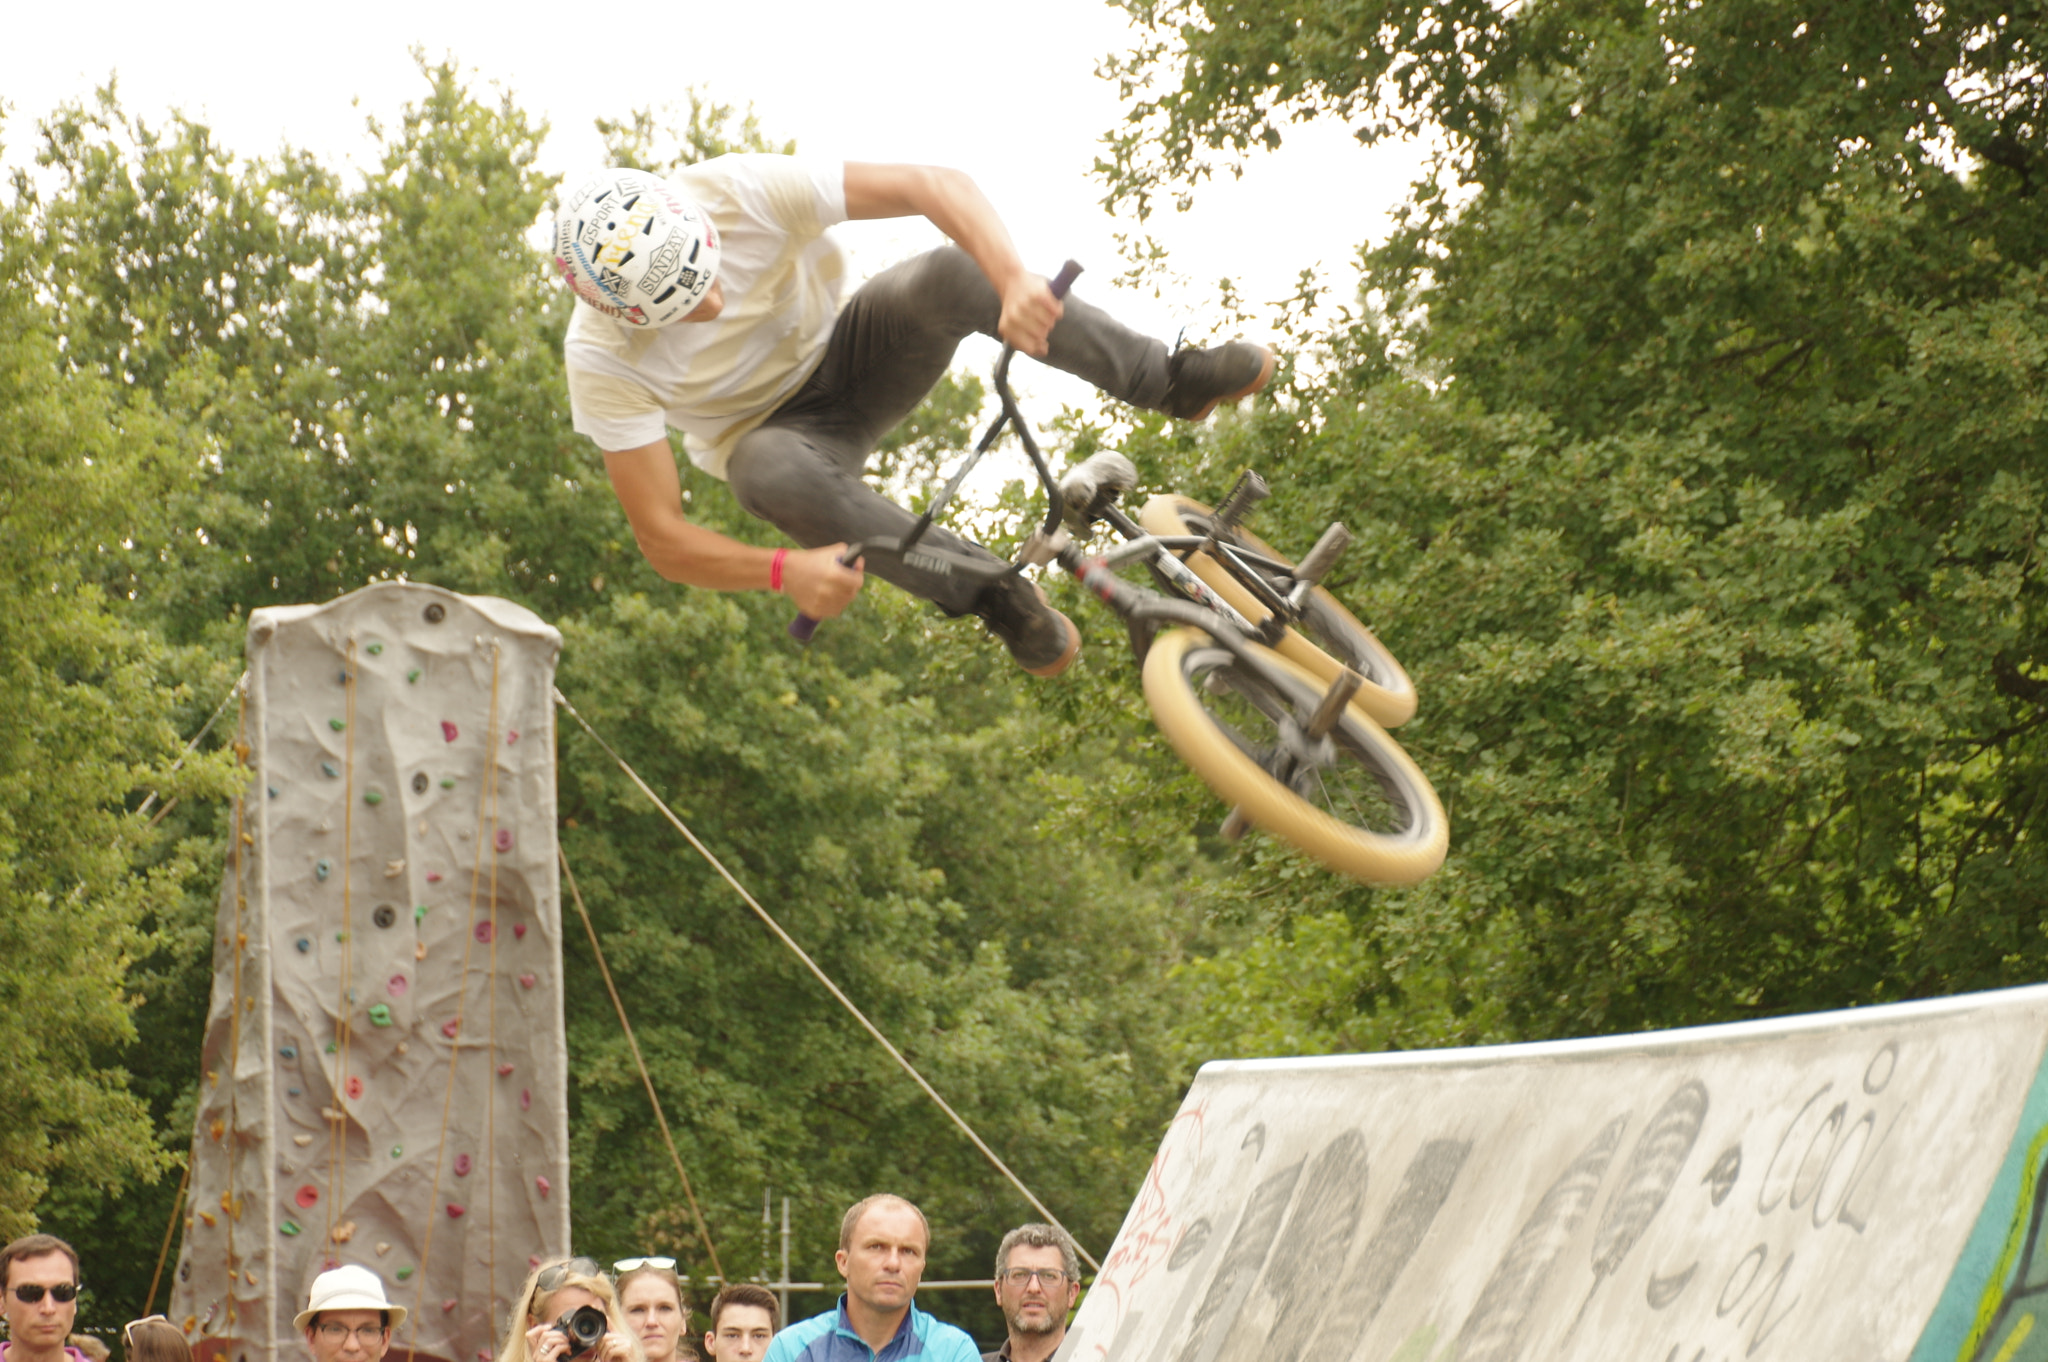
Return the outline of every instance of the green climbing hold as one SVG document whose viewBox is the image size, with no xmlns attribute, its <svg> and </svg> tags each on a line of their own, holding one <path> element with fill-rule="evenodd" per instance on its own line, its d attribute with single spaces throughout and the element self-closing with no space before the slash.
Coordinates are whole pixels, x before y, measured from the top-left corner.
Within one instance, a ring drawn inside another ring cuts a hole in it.
<svg viewBox="0 0 2048 1362">
<path fill-rule="evenodd" d="M 427 914 L 430 910 L 431 905 L 417 905 L 414 910 L 415 920 L 416 924 L 422 922 Z"/>
<path fill-rule="evenodd" d="M 387 1004 L 378 1003 L 371 1006 L 368 1010 L 369 1019 L 374 1026 L 381 1027 L 389 1027 L 392 1023 L 392 1016 L 390 1008 Z"/>
<path fill-rule="evenodd" d="M 397 1269 L 395 1273 L 396 1279 L 402 1282 L 409 1280 L 415 1269 L 411 1266 L 404 1266 Z"/>
<path fill-rule="evenodd" d="M 338 1047 L 336 1042 L 330 1040 L 325 1047 L 327 1054 L 334 1054 L 338 1052 Z"/>
<path fill-rule="evenodd" d="M 439 782 L 441 787 L 445 789 L 453 788 L 456 782 L 452 777 L 445 777 Z"/>
<path fill-rule="evenodd" d="M 401 1145 L 394 1145 L 391 1150 L 391 1158 L 396 1159 L 402 1157 L 403 1150 Z"/>
<path fill-rule="evenodd" d="M 337 718 L 330 718 L 329 722 L 330 728 L 334 731 L 339 732 L 345 730 L 345 724 L 344 720 Z"/>
<path fill-rule="evenodd" d="M 381 642 L 371 642 L 367 647 L 366 651 L 373 656 L 382 654 L 384 646 Z"/>
<path fill-rule="evenodd" d="M 363 798 L 365 803 L 373 806 L 381 803 L 384 797 L 383 793 L 379 790 L 373 788 L 365 791 Z"/>
<path fill-rule="evenodd" d="M 416 683 L 422 674 L 420 668 L 413 668 L 408 671 L 407 676 L 408 683 Z"/>
<path fill-rule="evenodd" d="M 345 931 L 337 931 L 335 938 L 338 943 L 348 941 L 348 933 Z"/>
<path fill-rule="evenodd" d="M 288 1219 L 281 1222 L 279 1227 L 281 1233 L 287 1236 L 295 1236 L 301 1233 L 301 1227 L 294 1221 Z"/>
</svg>

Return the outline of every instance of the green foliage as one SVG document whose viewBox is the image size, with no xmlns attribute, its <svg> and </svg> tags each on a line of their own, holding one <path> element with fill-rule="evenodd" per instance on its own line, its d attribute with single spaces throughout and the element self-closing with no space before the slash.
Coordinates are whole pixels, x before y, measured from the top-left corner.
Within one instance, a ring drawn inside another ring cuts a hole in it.
<svg viewBox="0 0 2048 1362">
<path fill-rule="evenodd" d="M 2032 981 L 2048 970 L 2040 831 L 2043 599 L 2039 576 L 2048 321 L 2039 197 L 2044 84 L 2032 21 L 1997 6 L 1794 10 L 1768 2 L 1625 9 L 1563 1 L 1443 17 L 1455 43 L 1408 41 L 1409 10 L 1315 4 L 1242 14 L 1205 5 L 1172 42 L 1187 63 L 1180 93 L 1134 112 L 1225 151 L 1279 111 L 1413 119 L 1427 90 L 1449 92 L 1447 152 L 1391 241 L 1368 257 L 1372 308 L 1299 339 L 1320 361 L 1273 412 L 1195 447 L 1154 436 L 1140 464 L 1203 491 L 1245 462 L 1278 476 L 1265 533 L 1298 551 L 1330 517 L 1363 531 L 1336 584 L 1409 664 L 1424 705 L 1402 739 L 1436 778 L 1453 818 L 1453 857 L 1438 878 L 1403 894 L 1313 885 L 1271 918 L 1278 936 L 1187 970 L 1215 1010 L 1181 1029 L 1184 1043 L 1221 1049 L 1496 1040 L 1684 1024 Z M 1279 55 L 1303 42 L 1422 74 L 1373 89 Z M 1274 888 L 1284 860 L 1244 866 L 1245 891 Z M 1152 173 L 1130 153 L 1111 184 L 1126 191 Z"/>
</svg>

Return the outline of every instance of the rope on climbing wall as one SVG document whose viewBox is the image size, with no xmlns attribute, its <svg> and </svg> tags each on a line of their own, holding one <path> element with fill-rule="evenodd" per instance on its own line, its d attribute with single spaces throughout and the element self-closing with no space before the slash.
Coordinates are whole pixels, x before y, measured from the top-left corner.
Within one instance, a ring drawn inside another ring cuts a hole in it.
<svg viewBox="0 0 2048 1362">
<path fill-rule="evenodd" d="M 446 1032 L 450 1041 L 448 1072 L 428 1204 L 427 1220 L 419 1257 L 421 1267 L 414 1308 L 409 1317 L 412 1329 L 407 1350 L 417 1356 L 418 1328 L 424 1311 L 425 1289 L 436 1221 L 434 1213 L 440 1204 L 439 1194 L 461 1042 L 460 1037 L 465 1017 L 472 949 L 476 938 L 474 923 L 477 889 L 483 881 L 483 852 L 487 840 L 492 840 L 491 818 L 494 812 L 491 802 L 496 790 L 490 772 L 495 768 L 499 681 L 499 655 L 494 647 L 491 700 L 484 749 L 487 762 L 485 780 L 479 791 L 477 842 L 470 881 L 470 895 L 463 933 L 463 951 L 452 1029 Z M 492 1243 L 491 1281 L 495 1283 L 494 1248 Z"/>
<path fill-rule="evenodd" d="M 681 1160 L 661 1105 L 589 915 L 564 852 L 557 842 L 558 856 L 574 902 L 590 940 L 597 963 L 618 1016 L 637 1069 L 650 1100 L 660 1131 L 678 1175 L 698 1231 L 719 1280 L 724 1283 L 727 1279 L 690 1180 Z"/>
<path fill-rule="evenodd" d="M 357 693 L 357 664 L 355 639 L 351 636 L 346 649 L 343 675 L 345 695 L 344 734 L 344 832 L 341 849 L 342 907 L 340 980 L 336 1014 L 336 1080 L 325 1117 L 329 1127 L 329 1194 L 326 1215 L 325 1253 L 333 1252 L 336 1217 L 344 1204 L 349 1068 L 352 1035 L 353 1001 L 351 996 L 353 931 L 352 927 L 353 809 L 355 800 L 353 762 Z"/>
<path fill-rule="evenodd" d="M 234 920 L 229 1039 L 227 1073 L 229 1113 L 227 1139 L 227 1185 L 223 1200 L 223 1212 L 226 1216 L 226 1270 L 231 1283 L 239 1265 L 235 1249 L 235 1229 L 241 1207 L 237 1199 L 239 1154 L 239 1094 L 238 1071 L 240 1034 L 245 1007 L 242 985 L 242 962 L 248 944 L 243 915 L 246 907 L 246 861 L 255 841 L 247 826 L 247 790 L 234 801 Z M 245 767 L 251 749 L 246 734 L 246 704 L 238 705 L 236 735 L 233 748 L 238 766 Z M 232 1292 L 229 1297 L 230 1322 L 233 1322 Z"/>
<path fill-rule="evenodd" d="M 487 1266 L 494 1291 L 496 1282 L 495 1251 L 497 1240 L 495 1214 L 497 1183 L 495 1117 L 498 1104 L 496 1037 L 499 832 L 498 778 L 500 649 L 494 639 L 492 649 L 492 691 L 488 732 L 485 744 L 485 800 L 488 813 L 490 869 L 489 876 L 489 933 L 486 987 L 487 1013 L 486 1129 L 487 1171 Z"/>
<path fill-rule="evenodd" d="M 1064 1230 L 1060 1221 L 938 1092 L 926 1078 L 710 851 L 610 744 L 581 715 L 559 689 L 554 690 L 554 699 L 612 759 L 680 834 L 734 890 L 761 921 L 936 1104 L 976 1148 L 1048 1223 Z M 1099 1274 L 1102 1265 L 1083 1248 L 1078 1253 Z"/>
</svg>

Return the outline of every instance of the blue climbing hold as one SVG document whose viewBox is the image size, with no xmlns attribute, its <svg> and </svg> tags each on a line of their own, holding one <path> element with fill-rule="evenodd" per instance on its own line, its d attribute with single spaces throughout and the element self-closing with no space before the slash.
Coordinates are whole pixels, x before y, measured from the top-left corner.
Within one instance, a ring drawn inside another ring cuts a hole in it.
<svg viewBox="0 0 2048 1362">
<path fill-rule="evenodd" d="M 287 1044 L 280 1047 L 279 1052 L 280 1057 L 286 1060 L 295 1060 L 297 1057 L 297 1051 L 295 1046 Z"/>
<path fill-rule="evenodd" d="M 302 954 L 310 953 L 312 943 L 309 937 L 298 937 L 295 943 L 296 949 Z"/>
<path fill-rule="evenodd" d="M 329 877 L 332 870 L 331 863 L 324 858 L 316 862 L 314 869 L 316 880 L 325 882 Z"/>
<path fill-rule="evenodd" d="M 267 787 L 268 797 L 274 799 L 278 797 L 279 793 L 277 787 L 272 786 Z"/>
<path fill-rule="evenodd" d="M 340 774 L 340 770 L 334 763 L 324 761 L 320 764 L 322 773 L 329 778 L 339 778 Z"/>
</svg>

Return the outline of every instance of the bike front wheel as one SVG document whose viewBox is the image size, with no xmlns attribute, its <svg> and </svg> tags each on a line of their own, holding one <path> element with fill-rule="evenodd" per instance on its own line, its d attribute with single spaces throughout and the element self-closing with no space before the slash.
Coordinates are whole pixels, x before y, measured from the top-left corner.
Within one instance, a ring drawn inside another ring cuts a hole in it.
<svg viewBox="0 0 2048 1362">
<path fill-rule="evenodd" d="M 1385 727 L 1398 727 L 1413 717 L 1418 702 L 1412 682 L 1391 652 L 1326 589 L 1315 587 L 1297 623 L 1301 632 L 1291 629 L 1280 638 L 1277 651 L 1316 675 L 1333 680 L 1346 665 L 1366 680 L 1354 701 Z M 1149 498 L 1137 517 L 1145 530 L 1160 536 L 1208 535 L 1215 517 L 1211 507 L 1177 493 L 1162 493 Z M 1220 563 L 1206 553 L 1194 553 L 1186 560 L 1191 570 L 1256 626 L 1271 613 Z M 1293 562 L 1241 526 L 1234 533 L 1241 546 L 1262 563 L 1253 566 L 1278 588 Z"/>
<path fill-rule="evenodd" d="M 1284 657 L 1253 644 L 1243 659 L 1199 630 L 1184 627 L 1163 633 L 1154 641 L 1143 665 L 1144 691 L 1156 722 L 1178 753 L 1216 793 L 1260 827 L 1342 874 L 1374 884 L 1414 884 L 1439 868 L 1447 851 L 1448 823 L 1430 782 L 1391 736 L 1354 704 L 1347 705 L 1324 743 L 1301 737 L 1328 683 Z"/>
</svg>

